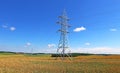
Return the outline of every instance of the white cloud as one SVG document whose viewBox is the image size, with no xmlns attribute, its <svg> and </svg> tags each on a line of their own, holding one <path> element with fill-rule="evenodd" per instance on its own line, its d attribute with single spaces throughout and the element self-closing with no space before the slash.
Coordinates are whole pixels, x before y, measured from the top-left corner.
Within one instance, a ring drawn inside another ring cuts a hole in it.
<svg viewBox="0 0 120 73">
<path fill-rule="evenodd" d="M 100 54 L 120 54 L 120 48 L 116 48 L 104 47 L 96 47 L 92 48 L 70 48 L 72 54 L 73 53 L 87 53 Z M 50 48 L 46 49 L 39 49 L 41 50 L 37 49 L 39 50 L 35 52 L 38 52 L 51 53 L 56 53 L 57 49 L 57 48 L 48 49 Z"/>
<path fill-rule="evenodd" d="M 120 54 L 120 47 L 119 49 L 117 48 L 103 47 L 96 47 L 94 48 L 82 48 L 72 49 L 71 48 L 72 52 L 81 53 L 88 53 L 101 54 Z"/>
<path fill-rule="evenodd" d="M 2 28 L 6 28 L 5 29 L 9 27 L 6 25 L 2 25 Z"/>
<path fill-rule="evenodd" d="M 57 45 L 54 44 L 48 44 L 48 48 L 53 48 Z"/>
<path fill-rule="evenodd" d="M 109 30 L 112 31 L 114 32 L 118 30 L 114 28 L 113 28 Z"/>
<path fill-rule="evenodd" d="M 30 42 L 27 42 L 24 47 L 28 47 L 32 45 L 31 44 Z"/>
<path fill-rule="evenodd" d="M 88 42 L 86 43 L 84 44 L 88 46 L 91 44 Z"/>
<path fill-rule="evenodd" d="M 25 44 L 28 46 L 30 46 L 32 44 L 29 42 Z"/>
<path fill-rule="evenodd" d="M 2 25 L 3 30 L 4 29 L 7 29 L 11 31 L 15 31 L 16 29 L 16 27 L 10 26 L 3 24 L 5 25 Z"/>
<path fill-rule="evenodd" d="M 10 28 L 11 31 L 15 31 L 17 29 L 14 27 L 10 27 Z"/>
<path fill-rule="evenodd" d="M 77 28 L 76 28 L 72 31 L 77 32 L 78 32 L 86 30 L 86 28 L 82 26 Z"/>
</svg>

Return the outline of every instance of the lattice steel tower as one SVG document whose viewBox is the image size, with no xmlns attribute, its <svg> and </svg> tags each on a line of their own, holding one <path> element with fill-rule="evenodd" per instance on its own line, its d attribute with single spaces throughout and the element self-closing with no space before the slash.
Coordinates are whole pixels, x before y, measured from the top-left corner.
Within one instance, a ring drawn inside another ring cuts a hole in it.
<svg viewBox="0 0 120 73">
<path fill-rule="evenodd" d="M 58 31 L 60 32 L 60 38 L 58 46 L 57 53 L 58 57 L 57 55 L 56 60 L 59 56 L 63 61 L 65 58 L 65 57 L 70 59 L 71 61 L 71 56 L 70 52 L 71 52 L 68 45 L 68 32 L 69 34 L 68 29 L 70 26 L 68 23 L 69 19 L 66 14 L 66 11 L 64 10 L 62 15 L 60 16 L 59 17 L 59 21 L 56 23 L 61 25 L 61 27 Z"/>
</svg>

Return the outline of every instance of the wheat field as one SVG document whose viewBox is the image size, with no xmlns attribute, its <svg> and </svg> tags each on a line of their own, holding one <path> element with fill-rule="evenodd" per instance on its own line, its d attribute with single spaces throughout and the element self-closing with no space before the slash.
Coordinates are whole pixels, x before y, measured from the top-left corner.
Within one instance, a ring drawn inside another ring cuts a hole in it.
<svg viewBox="0 0 120 73">
<path fill-rule="evenodd" d="M 33 56 L 17 55 L 0 55 L 0 73 L 120 73 L 120 55 L 102 56 L 98 56 L 94 55 L 90 56 L 81 56 L 72 58 L 72 61 L 68 60 L 67 59 L 63 61 L 59 59 L 57 60 L 55 60 L 55 58 L 48 56 Z"/>
</svg>

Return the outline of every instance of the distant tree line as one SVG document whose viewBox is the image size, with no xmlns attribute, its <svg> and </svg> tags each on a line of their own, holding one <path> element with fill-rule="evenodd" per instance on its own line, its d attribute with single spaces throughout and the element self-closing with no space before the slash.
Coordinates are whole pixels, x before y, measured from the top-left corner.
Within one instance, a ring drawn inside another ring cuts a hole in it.
<svg viewBox="0 0 120 73">
<path fill-rule="evenodd" d="M 81 56 L 86 56 L 93 55 L 95 54 L 83 53 L 71 53 L 68 55 L 74 57 Z M 66 53 L 65 55 L 61 54 L 51 54 L 51 57 L 60 57 L 65 56 L 63 57 L 68 57 L 68 56 Z"/>
</svg>

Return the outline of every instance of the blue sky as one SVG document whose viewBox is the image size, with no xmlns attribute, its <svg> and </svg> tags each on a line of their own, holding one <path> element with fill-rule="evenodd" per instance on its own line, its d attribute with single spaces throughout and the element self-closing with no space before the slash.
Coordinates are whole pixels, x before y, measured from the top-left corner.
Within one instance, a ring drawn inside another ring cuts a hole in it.
<svg viewBox="0 0 120 73">
<path fill-rule="evenodd" d="M 120 54 L 120 4 L 120 0 L 0 0 L 0 50 L 3 51 L 31 52 L 31 48 L 33 48 L 33 52 L 55 52 L 56 50 L 60 34 L 56 32 L 58 30 L 60 26 L 55 23 L 58 21 L 58 16 L 61 15 L 63 10 L 66 9 L 68 17 L 70 18 L 69 25 L 70 23 L 72 27 L 68 30 L 70 31 L 69 37 L 69 41 L 70 49 L 74 52 L 79 52 L 100 53 L 115 53 Z"/>
</svg>

